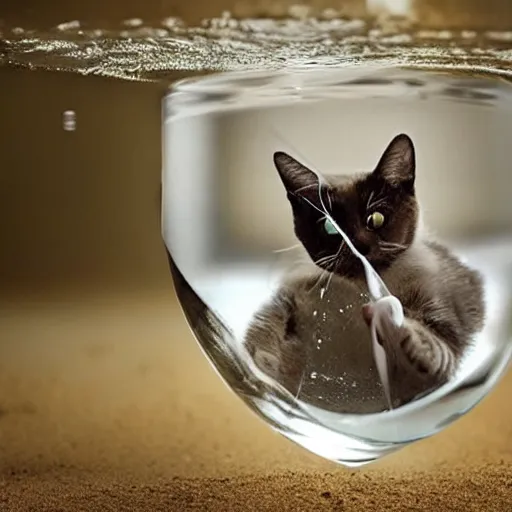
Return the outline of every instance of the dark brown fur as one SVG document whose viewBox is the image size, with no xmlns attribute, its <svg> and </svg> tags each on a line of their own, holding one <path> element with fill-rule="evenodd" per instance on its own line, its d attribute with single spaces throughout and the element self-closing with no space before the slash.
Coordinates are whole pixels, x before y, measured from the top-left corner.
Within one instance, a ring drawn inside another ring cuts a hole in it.
<svg viewBox="0 0 512 512">
<path fill-rule="evenodd" d="M 399 406 L 442 385 L 453 375 L 473 336 L 482 327 L 484 319 L 483 286 L 480 275 L 464 265 L 443 246 L 418 232 L 419 208 L 415 193 L 415 156 L 413 142 L 405 135 L 399 135 L 390 143 L 373 172 L 353 177 L 329 176 L 321 190 L 324 205 L 355 246 L 381 275 L 391 292 L 401 301 L 406 318 L 402 328 L 387 327 L 377 334 L 388 354 L 394 406 Z M 325 375 L 335 375 L 341 371 L 353 378 L 357 392 L 337 396 L 336 385 L 331 388 L 330 407 L 348 412 L 372 412 L 385 407 L 370 347 L 369 333 L 361 311 L 368 297 L 362 264 L 337 234 L 327 234 L 322 227 L 323 217 L 317 175 L 286 154 L 276 152 L 274 159 L 292 208 L 295 233 L 318 270 L 286 280 L 274 299 L 257 314 L 246 335 L 246 346 L 264 370 L 294 393 L 301 391 L 308 400 L 315 402 L 319 390 L 309 392 L 305 377 L 311 368 L 323 369 Z M 384 215 L 385 222 L 380 229 L 368 229 L 367 219 L 375 210 Z M 320 331 L 330 345 L 322 344 L 323 358 L 314 347 Z M 329 311 L 329 321 L 319 325 L 318 311 Z M 350 314 L 336 315 L 336 306 L 352 307 Z M 326 301 L 319 292 L 322 283 L 328 288 Z"/>
</svg>

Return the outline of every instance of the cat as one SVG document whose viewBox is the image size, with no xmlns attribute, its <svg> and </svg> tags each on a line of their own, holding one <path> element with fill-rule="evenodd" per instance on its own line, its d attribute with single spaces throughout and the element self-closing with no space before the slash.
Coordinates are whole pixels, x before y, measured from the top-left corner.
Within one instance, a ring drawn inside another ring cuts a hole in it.
<svg viewBox="0 0 512 512">
<path fill-rule="evenodd" d="M 247 330 L 243 343 L 259 368 L 294 393 L 316 404 L 324 399 L 331 408 L 345 412 L 360 413 L 377 412 L 388 408 L 374 362 L 369 331 L 375 308 L 368 295 L 363 265 L 323 213 L 323 204 L 356 248 L 381 276 L 391 293 L 401 301 L 405 317 L 403 324 L 397 327 L 389 315 L 380 316 L 376 325 L 378 342 L 386 349 L 393 407 L 398 407 L 430 392 L 447 382 L 457 371 L 460 360 L 472 344 L 473 336 L 483 327 L 485 316 L 483 281 L 480 274 L 463 263 L 424 229 L 415 189 L 416 161 L 414 144 L 409 136 L 400 133 L 389 143 L 373 171 L 349 176 L 329 175 L 320 189 L 318 175 L 285 152 L 274 153 L 274 164 L 283 183 L 293 216 L 294 233 L 311 262 L 308 272 L 293 273 L 285 279 L 272 299 L 257 312 Z M 326 378 L 337 382 L 320 390 L 329 397 L 319 397 L 319 388 L 311 388 L 311 374 L 317 378 L 320 373 Z"/>
</svg>

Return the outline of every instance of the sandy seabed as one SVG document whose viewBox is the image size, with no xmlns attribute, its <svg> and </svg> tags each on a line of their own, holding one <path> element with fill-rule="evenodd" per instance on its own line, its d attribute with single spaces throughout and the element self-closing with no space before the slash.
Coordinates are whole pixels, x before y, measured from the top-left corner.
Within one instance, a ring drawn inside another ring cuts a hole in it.
<svg viewBox="0 0 512 512">
<path fill-rule="evenodd" d="M 351 511 L 386 510 L 395 511 L 509 511 L 512 503 L 512 472 L 509 464 L 503 463 L 457 470 L 441 469 L 427 473 L 417 472 L 408 476 L 394 476 L 383 472 L 374 474 L 338 472 L 279 472 L 274 474 L 212 479 L 186 479 L 177 477 L 145 484 L 136 480 L 114 480 L 110 477 L 77 474 L 71 475 L 63 471 L 52 476 L 25 475 L 13 476 L 4 480 L 1 487 L 4 510 L 29 511 L 102 511 L 106 510 L 141 511 L 185 511 L 190 510 L 213 511 L 296 511 L 330 510 Z"/>
<path fill-rule="evenodd" d="M 7 511 L 296 511 L 336 510 L 345 511 L 397 510 L 426 511 L 512 511 L 512 373 L 505 376 L 494 392 L 470 413 L 433 438 L 415 444 L 361 470 L 350 470 L 319 459 L 272 431 L 220 382 L 194 341 L 171 294 L 165 295 L 84 298 L 64 301 L 9 303 L 0 308 L 3 335 L 0 344 L 0 511 Z"/>
</svg>

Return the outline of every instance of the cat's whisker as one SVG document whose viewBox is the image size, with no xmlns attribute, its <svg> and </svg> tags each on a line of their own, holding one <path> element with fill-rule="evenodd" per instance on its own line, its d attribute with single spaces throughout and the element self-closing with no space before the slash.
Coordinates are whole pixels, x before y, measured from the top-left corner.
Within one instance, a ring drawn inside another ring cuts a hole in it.
<svg viewBox="0 0 512 512">
<path fill-rule="evenodd" d="M 330 254 L 325 256 L 324 256 L 316 260 L 315 259 L 315 263 L 319 263 L 323 261 L 327 260 L 335 256 L 333 255 L 335 254 Z"/>
<path fill-rule="evenodd" d="M 322 266 L 323 270 L 329 272 L 330 267 L 332 264 L 332 260 L 330 260 L 328 261 L 323 263 Z"/>
<path fill-rule="evenodd" d="M 406 245 L 392 242 L 380 241 L 382 242 L 379 242 L 380 245 L 397 247 L 404 248 L 406 247 Z"/>
<path fill-rule="evenodd" d="M 371 202 L 374 196 L 374 191 L 371 191 L 370 195 L 369 195 L 366 207 L 367 211 L 370 207 Z"/>
<path fill-rule="evenodd" d="M 396 249 L 400 249 L 404 248 L 402 246 L 398 246 L 390 244 L 378 244 L 379 248 L 384 249 L 389 249 L 393 250 Z"/>
<path fill-rule="evenodd" d="M 328 270 L 322 270 L 317 280 L 314 284 L 311 289 L 313 290 L 318 286 L 319 286 L 324 278 L 329 272 Z"/>
<path fill-rule="evenodd" d="M 301 247 L 302 244 L 298 243 L 289 247 L 275 250 L 271 251 L 274 253 L 281 253 L 293 250 Z"/>
<path fill-rule="evenodd" d="M 404 250 L 408 247 L 407 246 L 400 244 L 396 243 L 384 242 L 380 242 L 378 245 L 380 250 L 383 252 L 393 253 L 394 252 L 399 252 Z"/>
<path fill-rule="evenodd" d="M 298 398 L 302 389 L 304 381 L 306 371 L 303 369 L 300 382 L 296 393 L 294 399 L 294 401 L 297 401 Z"/>
<path fill-rule="evenodd" d="M 315 188 L 318 186 L 315 184 L 310 184 L 297 189 L 295 192 L 296 194 L 302 192 L 311 188 Z"/>
<path fill-rule="evenodd" d="M 333 276 L 335 272 L 331 271 L 329 277 L 327 281 L 326 288 L 325 286 L 326 291 L 328 290 Z"/>
<path fill-rule="evenodd" d="M 318 265 L 320 264 L 324 266 L 324 269 L 320 277 L 313 287 L 313 289 L 317 287 L 321 280 L 327 273 L 329 274 L 326 285 L 325 289 L 327 290 L 329 288 L 330 284 L 333 274 L 333 270 L 337 265 L 337 259 L 341 251 L 342 244 L 340 248 L 336 254 L 321 258 L 314 262 Z"/>
<path fill-rule="evenodd" d="M 328 290 L 333 276 L 336 270 L 339 263 L 339 257 L 341 253 L 344 243 L 344 241 L 342 241 L 338 250 L 334 257 L 331 261 L 328 268 L 330 272 L 330 275 L 327 282 L 326 286 L 326 290 Z"/>
<path fill-rule="evenodd" d="M 367 206 L 367 210 L 375 209 L 384 204 L 388 201 L 387 200 L 384 196 L 384 198 L 381 198 L 377 197 L 377 198 L 372 201 L 374 202 L 368 202 Z"/>
<path fill-rule="evenodd" d="M 379 242 L 379 245 L 385 246 L 396 247 L 402 247 L 400 248 L 407 247 L 403 244 L 396 243 L 394 242 L 390 242 L 383 241 Z"/>
<path fill-rule="evenodd" d="M 336 257 L 336 254 L 332 255 L 330 255 L 320 258 L 319 259 L 314 261 L 315 264 L 320 265 L 326 264 Z"/>
</svg>

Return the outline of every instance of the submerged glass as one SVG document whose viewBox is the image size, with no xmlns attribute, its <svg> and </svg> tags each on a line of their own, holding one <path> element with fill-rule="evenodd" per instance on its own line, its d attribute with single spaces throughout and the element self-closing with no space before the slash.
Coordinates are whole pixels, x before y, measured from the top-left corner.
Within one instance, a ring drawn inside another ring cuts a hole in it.
<svg viewBox="0 0 512 512">
<path fill-rule="evenodd" d="M 314 66 L 282 71 L 227 73 L 178 82 L 164 99 L 163 231 L 177 293 L 188 320 L 204 352 L 230 388 L 275 429 L 312 452 L 339 463 L 355 466 L 370 462 L 409 443 L 433 435 L 470 410 L 492 389 L 508 364 L 512 348 L 510 336 L 510 304 L 512 248 L 508 134 L 512 128 L 512 89 L 507 81 L 486 76 L 370 65 L 340 68 Z M 380 173 L 385 177 L 382 191 L 370 182 L 352 188 L 350 184 L 362 173 Z M 419 205 L 419 219 L 401 209 L 413 196 Z M 406 133 L 415 147 L 392 145 L 394 136 Z M 437 240 L 441 248 L 430 249 L 420 241 Z M 396 295 L 398 307 L 390 307 L 385 295 Z M 365 270 L 353 252 L 367 256 Z M 415 170 L 414 193 L 410 191 L 410 170 Z M 446 360 L 456 363 L 451 374 Z"/>
</svg>

